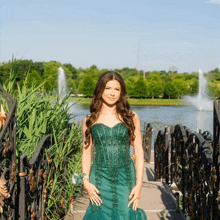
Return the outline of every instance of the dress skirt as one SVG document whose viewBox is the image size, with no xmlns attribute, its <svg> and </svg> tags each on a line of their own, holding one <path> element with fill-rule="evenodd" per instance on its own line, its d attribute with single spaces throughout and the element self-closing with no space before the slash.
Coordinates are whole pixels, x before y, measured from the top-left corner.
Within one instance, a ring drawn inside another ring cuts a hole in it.
<svg viewBox="0 0 220 220">
<path fill-rule="evenodd" d="M 135 212 L 132 208 L 133 204 L 132 202 L 128 208 L 127 206 L 130 200 L 128 198 L 132 189 L 136 184 L 135 166 L 132 160 L 128 165 L 121 167 L 112 167 L 114 168 L 104 167 L 100 166 L 95 163 L 92 165 L 90 173 L 90 183 L 94 184 L 101 194 L 98 194 L 102 201 L 101 206 L 97 206 L 94 201 L 92 206 L 91 199 L 89 205 L 84 216 L 83 220 L 147 220 L 147 217 L 143 209 L 137 208 Z"/>
</svg>

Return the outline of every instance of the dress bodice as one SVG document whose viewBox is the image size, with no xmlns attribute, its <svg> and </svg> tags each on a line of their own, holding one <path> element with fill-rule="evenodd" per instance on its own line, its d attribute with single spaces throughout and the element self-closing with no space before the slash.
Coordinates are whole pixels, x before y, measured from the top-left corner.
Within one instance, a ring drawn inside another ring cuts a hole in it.
<svg viewBox="0 0 220 220">
<path fill-rule="evenodd" d="M 91 129 L 92 135 L 93 140 L 96 148 L 96 156 L 94 162 L 94 164 L 98 165 L 102 167 L 122 167 L 127 165 L 132 161 L 130 157 L 130 149 L 128 131 L 127 126 L 123 123 L 121 122 L 112 127 L 108 127 L 108 126 L 101 123 L 97 123 L 93 125 Z"/>
</svg>

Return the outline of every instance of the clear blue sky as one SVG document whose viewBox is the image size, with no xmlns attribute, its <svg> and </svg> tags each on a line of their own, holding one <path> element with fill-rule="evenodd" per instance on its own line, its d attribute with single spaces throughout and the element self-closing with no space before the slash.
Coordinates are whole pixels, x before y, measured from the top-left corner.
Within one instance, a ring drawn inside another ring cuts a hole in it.
<svg viewBox="0 0 220 220">
<path fill-rule="evenodd" d="M 81 67 L 85 68 L 95 64 L 99 69 L 104 68 L 110 69 L 128 67 L 142 69 L 146 71 L 159 70 L 164 70 L 168 71 L 171 66 L 177 67 L 179 72 L 192 72 L 200 69 L 204 72 L 211 70 L 217 67 L 220 68 L 220 0 L 137 0 L 80 0 L 64 1 L 50 0 L 46 1 L 38 0 L 36 4 L 31 1 L 18 0 L 20 1 L 4 1 L 0 7 L 0 62 L 11 60 L 13 52 L 16 59 L 31 59 L 34 61 L 46 61 L 55 60 L 64 63 L 70 63 L 77 68 Z"/>
</svg>

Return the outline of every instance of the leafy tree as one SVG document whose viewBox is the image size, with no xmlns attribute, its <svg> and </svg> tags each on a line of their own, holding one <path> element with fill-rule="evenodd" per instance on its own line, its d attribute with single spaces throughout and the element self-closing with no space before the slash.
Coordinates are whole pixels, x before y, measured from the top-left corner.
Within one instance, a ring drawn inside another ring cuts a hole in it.
<svg viewBox="0 0 220 220">
<path fill-rule="evenodd" d="M 130 70 L 130 68 L 129 67 L 125 67 L 121 69 L 121 72 L 126 75 L 129 74 Z"/>
<path fill-rule="evenodd" d="M 158 71 L 153 71 L 151 72 L 147 72 L 146 71 L 145 76 L 149 81 L 151 78 L 152 77 L 155 75 L 156 75 L 160 76 L 160 72 Z"/>
<path fill-rule="evenodd" d="M 1 77 L 0 78 L 0 84 L 3 85 L 3 81 Z"/>
<path fill-rule="evenodd" d="M 147 86 L 145 82 L 143 77 L 141 76 L 136 82 L 134 86 L 133 95 L 136 97 L 146 97 L 147 95 Z"/>
<path fill-rule="evenodd" d="M 182 74 L 176 74 L 174 79 L 180 79 L 185 80 L 185 76 Z"/>
<path fill-rule="evenodd" d="M 215 69 L 207 73 L 208 81 L 214 82 L 214 80 L 220 81 L 220 73 L 218 68 L 215 68 Z"/>
<path fill-rule="evenodd" d="M 69 69 L 60 63 L 55 61 L 51 61 L 49 62 L 45 62 L 44 65 L 45 70 L 44 81 L 46 81 L 46 83 L 44 85 L 44 89 L 47 91 L 54 90 L 52 89 L 57 90 L 58 84 L 58 68 L 61 67 L 63 68 L 66 76 L 67 91 L 71 91 L 74 84 L 74 82 L 72 78 L 72 75 Z"/>
<path fill-rule="evenodd" d="M 72 75 L 69 69 L 63 65 L 61 67 L 63 68 L 65 73 L 66 77 L 67 91 L 72 91 L 73 93 L 73 85 L 75 88 L 74 82 L 74 78 L 73 80 Z"/>
<path fill-rule="evenodd" d="M 160 73 L 162 75 L 166 74 L 166 71 L 165 70 L 161 70 Z"/>
<path fill-rule="evenodd" d="M 165 97 L 168 96 L 170 100 L 170 96 L 171 97 L 175 98 L 177 96 L 177 92 L 176 88 L 173 83 L 169 81 L 169 82 L 166 83 L 164 89 L 164 95 Z"/>
<path fill-rule="evenodd" d="M 93 65 L 89 68 L 93 70 L 98 70 L 97 66 L 95 65 Z"/>
<path fill-rule="evenodd" d="M 71 73 L 72 75 L 71 74 L 72 79 L 77 79 L 77 72 L 76 68 L 71 65 L 73 64 L 67 63 L 62 65 L 67 68 Z"/>
<path fill-rule="evenodd" d="M 171 74 L 165 73 L 167 74 L 162 74 L 161 76 L 161 80 L 165 83 L 173 81 L 171 79 Z"/>
<path fill-rule="evenodd" d="M 185 80 L 198 79 L 198 74 L 199 73 L 195 72 L 190 73 L 192 74 L 184 73 L 183 74 L 185 78 Z"/>
<path fill-rule="evenodd" d="M 148 71 L 146 72 L 145 73 L 145 78 L 149 79 L 151 77 L 151 73 L 152 72 Z"/>
<path fill-rule="evenodd" d="M 192 95 L 196 95 L 198 93 L 198 89 L 199 85 L 198 86 L 199 82 L 198 79 L 192 78 L 191 80 L 187 80 L 187 84 L 189 89 L 189 94 Z"/>
<path fill-rule="evenodd" d="M 179 96 L 182 95 L 187 94 L 188 90 L 188 87 L 186 82 L 183 78 L 177 79 L 179 78 L 175 78 L 173 81 L 174 86 L 176 87 L 177 95 L 177 96 L 179 100 Z"/>
<path fill-rule="evenodd" d="M 0 67 L 0 77 L 1 77 L 3 82 L 6 83 L 4 82 L 8 83 L 6 82 L 8 81 L 11 68 L 11 64 L 12 66 L 11 62 L 5 63 L 4 61 Z"/>
<path fill-rule="evenodd" d="M 44 66 L 43 62 L 34 62 L 33 64 L 32 62 L 31 69 L 32 70 L 36 70 L 40 75 L 42 78 L 44 76 L 45 72 Z"/>
<path fill-rule="evenodd" d="M 115 68 L 117 69 L 112 70 L 120 74 L 122 71 L 123 70 L 119 69 Z"/>
<path fill-rule="evenodd" d="M 164 90 L 164 85 L 162 84 L 164 84 L 160 77 L 160 75 L 156 74 L 152 76 L 149 81 L 149 91 L 150 95 L 152 98 L 153 99 L 155 98 L 153 97 L 158 97 L 162 94 Z"/>
<path fill-rule="evenodd" d="M 219 68 L 216 68 L 212 71 L 210 72 L 220 73 L 220 72 Z"/>
<path fill-rule="evenodd" d="M 155 70 L 151 72 L 153 76 L 154 75 L 158 75 L 159 76 L 160 75 L 160 71 L 157 71 Z"/>
<path fill-rule="evenodd" d="M 44 85 L 44 89 L 48 92 L 54 89 L 57 89 L 57 85 L 58 81 L 57 78 L 58 72 L 58 68 L 57 66 L 53 66 L 51 65 L 47 67 L 45 71 L 44 81 L 46 81 Z"/>
<path fill-rule="evenodd" d="M 30 71 L 27 77 L 26 85 L 29 89 L 32 85 L 33 83 L 34 87 L 38 87 L 42 82 L 42 79 L 40 75 L 36 70 L 32 70 L 31 73 Z"/>
<path fill-rule="evenodd" d="M 125 82 L 127 91 L 127 94 L 130 96 L 132 96 L 134 93 L 135 82 L 136 82 L 134 78 L 131 76 L 129 76 Z"/>
<path fill-rule="evenodd" d="M 94 88 L 95 90 L 95 85 L 92 77 L 88 75 L 87 75 L 85 76 L 84 77 L 82 83 L 82 85 L 79 92 L 87 96 L 92 96 L 93 94 Z"/>
<path fill-rule="evenodd" d="M 13 70 L 16 76 L 15 83 L 21 85 L 19 86 L 23 86 L 23 84 L 24 80 L 29 72 L 33 62 L 32 60 L 18 60 L 14 59 L 11 64 L 10 69 L 12 68 L 12 72 Z M 12 64 L 13 62 L 13 66 Z"/>
<path fill-rule="evenodd" d="M 77 89 L 75 84 L 75 80 L 70 79 L 68 85 L 69 85 L 68 90 L 68 92 L 72 92 L 70 93 L 75 94 Z"/>
<path fill-rule="evenodd" d="M 219 88 L 220 84 L 220 81 L 218 81 L 214 80 L 212 83 L 211 80 L 208 84 L 208 88 L 210 96 L 213 97 L 219 98 L 220 96 L 220 86 Z"/>
<path fill-rule="evenodd" d="M 79 81 L 76 79 L 74 80 L 75 88 L 78 89 L 79 85 Z"/>
<path fill-rule="evenodd" d="M 172 81 L 176 76 L 177 74 L 172 74 L 171 77 Z M 170 75 L 172 72 L 169 71 Z"/>
<path fill-rule="evenodd" d="M 119 69 L 115 69 L 114 71 L 118 72 L 123 78 L 125 81 L 129 76 L 133 76 L 133 77 L 138 75 L 138 70 L 135 68 L 123 67 L 125 68 Z"/>
</svg>

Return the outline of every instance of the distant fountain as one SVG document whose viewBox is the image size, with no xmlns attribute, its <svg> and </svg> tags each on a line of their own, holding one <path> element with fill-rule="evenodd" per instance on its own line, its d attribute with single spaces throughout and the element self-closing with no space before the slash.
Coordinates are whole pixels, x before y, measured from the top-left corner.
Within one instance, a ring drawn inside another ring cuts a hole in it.
<svg viewBox="0 0 220 220">
<path fill-rule="evenodd" d="M 203 75 L 203 74 L 200 68 L 199 71 L 199 90 L 198 95 L 197 95 L 193 97 L 189 96 L 184 96 L 184 99 L 188 102 L 196 107 L 197 107 L 198 110 L 209 111 L 213 110 L 213 103 L 209 98 L 206 89 L 207 81 Z"/>
<path fill-rule="evenodd" d="M 198 112 L 196 116 L 197 126 L 197 131 L 198 133 L 200 128 L 203 131 L 207 130 L 206 129 L 204 126 L 204 122 L 210 117 L 209 114 L 205 113 L 208 111 L 213 111 L 213 102 L 210 100 L 206 90 L 207 86 L 207 81 L 203 75 L 203 74 L 200 68 L 199 71 L 199 91 L 197 95 L 193 97 L 189 96 L 184 96 L 183 98 L 189 103 L 194 106 L 198 109 Z"/>
<path fill-rule="evenodd" d="M 59 67 L 58 70 L 58 95 L 60 96 L 59 103 L 60 104 L 67 94 L 66 81 L 65 73 L 63 68 L 61 67 Z"/>
<path fill-rule="evenodd" d="M 59 100 L 59 104 L 61 104 L 62 100 L 64 99 L 67 94 L 66 78 L 64 69 L 61 67 L 59 67 L 58 70 L 58 94 L 60 98 Z M 73 102 L 69 102 L 66 107 L 69 108 L 68 111 L 68 113 L 73 114 L 75 111 L 75 103 Z M 72 122 L 72 120 L 69 121 Z"/>
</svg>

